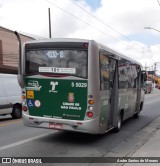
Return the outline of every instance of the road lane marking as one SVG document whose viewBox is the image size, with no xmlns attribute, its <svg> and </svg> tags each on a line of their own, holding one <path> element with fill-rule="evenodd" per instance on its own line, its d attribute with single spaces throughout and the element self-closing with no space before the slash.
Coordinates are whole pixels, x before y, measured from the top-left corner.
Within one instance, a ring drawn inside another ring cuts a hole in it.
<svg viewBox="0 0 160 166">
<path fill-rule="evenodd" d="M 47 133 L 37 136 L 24 140 L 17 142 L 4 146 L 0 147 L 0 151 L 3 150 L 11 148 L 17 146 L 30 142 L 43 137 L 48 136 L 51 134 L 53 134 L 53 130 L 52 132 Z"/>
<path fill-rule="evenodd" d="M 157 102 L 160 102 L 160 99 L 156 100 L 147 102 L 144 102 L 144 106 L 146 103 L 146 105 Z"/>
<path fill-rule="evenodd" d="M 12 124 L 14 124 L 22 122 L 22 119 L 18 120 L 9 122 L 5 122 L 1 124 L 0 123 L 0 127 L 5 126 Z"/>
</svg>

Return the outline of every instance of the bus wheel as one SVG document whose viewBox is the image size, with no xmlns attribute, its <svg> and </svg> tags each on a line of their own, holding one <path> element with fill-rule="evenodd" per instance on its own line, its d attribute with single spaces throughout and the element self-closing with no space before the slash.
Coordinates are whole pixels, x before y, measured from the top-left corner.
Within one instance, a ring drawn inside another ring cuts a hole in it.
<svg viewBox="0 0 160 166">
<path fill-rule="evenodd" d="M 122 124 L 122 114 L 121 114 L 118 116 L 117 125 L 114 130 L 116 131 L 114 132 L 119 132 L 121 128 Z"/>
<path fill-rule="evenodd" d="M 12 113 L 11 114 L 12 118 L 17 119 L 22 117 L 22 106 L 20 104 L 16 104 L 13 106 Z"/>
<path fill-rule="evenodd" d="M 140 112 L 141 110 L 142 112 L 143 106 L 143 102 L 141 102 L 140 106 L 140 110 L 139 108 L 138 112 L 136 112 L 133 116 L 134 120 L 135 119 L 139 118 Z"/>
<path fill-rule="evenodd" d="M 135 119 L 139 118 L 139 113 L 140 115 L 139 111 L 133 115 L 134 120 Z"/>
</svg>

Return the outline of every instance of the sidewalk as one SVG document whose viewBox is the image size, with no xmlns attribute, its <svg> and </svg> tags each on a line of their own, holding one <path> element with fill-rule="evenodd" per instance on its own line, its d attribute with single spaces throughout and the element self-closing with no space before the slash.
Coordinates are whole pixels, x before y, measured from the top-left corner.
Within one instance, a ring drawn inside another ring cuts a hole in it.
<svg viewBox="0 0 160 166">
<path fill-rule="evenodd" d="M 129 137 L 121 143 L 110 152 L 109 152 L 104 156 L 102 157 L 117 157 L 117 160 L 125 157 L 130 159 L 133 160 L 137 158 L 135 157 L 141 157 L 139 158 L 138 159 L 139 162 L 142 156 L 143 157 L 146 159 L 145 162 L 147 159 L 152 160 L 156 160 L 155 158 L 153 159 L 150 157 L 158 157 L 158 161 L 160 162 L 160 116 L 153 121 L 147 126 L 133 135 Z M 95 163 L 85 164 L 83 165 L 90 166 L 160 166 L 160 163 L 148 162 L 144 163 L 134 163 L 128 162 L 120 163 L 116 162 L 118 163 Z"/>
<path fill-rule="evenodd" d="M 137 158 L 135 157 L 141 157 L 139 158 L 138 159 L 139 162 L 142 156 L 142 158 L 145 158 L 145 163 L 133 163 L 129 162 L 119 163 L 99 163 L 89 164 L 89 166 L 134 166 L 160 166 L 160 115 L 159 117 L 154 120 L 154 121 L 144 128 L 133 135 L 129 137 L 121 143 L 110 152 L 109 152 L 104 156 L 102 157 L 117 157 L 117 160 L 125 157 L 130 159 L 133 160 Z M 158 159 L 159 163 L 149 162 L 146 162 L 147 160 L 147 159 L 152 160 L 157 160 L 154 158 L 150 158 L 152 157 L 158 157 Z"/>
<path fill-rule="evenodd" d="M 157 118 L 151 123 L 147 126 L 141 131 L 137 132 L 140 134 L 146 131 L 146 132 L 150 132 L 150 133 L 147 138 L 147 134 L 146 137 L 143 141 L 143 143 L 138 142 L 140 143 L 139 144 L 135 150 L 132 150 L 134 151 L 126 156 L 127 157 L 145 157 L 147 159 L 151 159 L 151 157 L 158 157 L 159 162 L 160 162 L 160 116 Z M 128 163 L 124 164 L 120 164 L 120 165 L 127 166 L 135 166 L 150 165 L 159 166 L 160 164 L 160 163 L 131 163 Z M 156 88 L 154 88 L 152 92 L 152 94 L 159 93 L 160 90 Z M 119 166 L 119 163 L 118 165 Z"/>
<path fill-rule="evenodd" d="M 146 159 L 149 159 L 151 157 L 159 157 L 159 162 L 160 160 L 160 115 L 159 117 L 154 120 L 154 121 L 144 128 L 138 132 L 134 135 L 125 140 L 118 146 L 113 149 L 112 152 L 107 153 L 104 157 L 134 157 L 146 157 Z M 160 166 L 160 163 L 115 163 L 109 164 L 108 162 L 107 166 L 140 166 L 145 165 L 150 166 Z M 100 165 L 102 166 L 104 164 Z"/>
<path fill-rule="evenodd" d="M 159 157 L 159 162 L 160 160 L 160 117 L 159 117 L 155 120 L 148 126 L 143 130 L 147 130 L 152 129 L 155 127 L 155 130 L 152 130 L 150 137 L 151 136 L 148 140 L 145 141 L 143 145 L 138 148 L 137 151 L 130 156 L 128 157 L 146 157 L 146 159 L 152 159 L 149 157 Z M 157 166 L 155 165 L 159 166 L 160 164 L 160 163 L 136 163 L 130 164 L 132 163 L 126 163 L 128 164 L 124 164 L 124 166 L 130 166 L 134 165 L 132 166 L 152 165 Z"/>
</svg>

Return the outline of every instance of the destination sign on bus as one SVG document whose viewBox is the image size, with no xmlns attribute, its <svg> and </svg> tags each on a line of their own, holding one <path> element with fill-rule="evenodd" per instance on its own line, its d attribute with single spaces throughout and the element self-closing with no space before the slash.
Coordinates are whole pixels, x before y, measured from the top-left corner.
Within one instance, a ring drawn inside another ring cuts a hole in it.
<svg viewBox="0 0 160 166">
<path fill-rule="evenodd" d="M 39 67 L 39 72 L 55 73 L 62 74 L 60 73 L 67 74 L 75 74 L 76 73 L 76 69 L 74 68 L 65 68 L 51 67 Z"/>
<path fill-rule="evenodd" d="M 64 51 L 59 51 L 53 50 L 55 51 L 48 51 L 47 54 L 48 58 L 57 58 L 59 55 L 59 58 L 63 58 L 64 56 Z"/>
</svg>

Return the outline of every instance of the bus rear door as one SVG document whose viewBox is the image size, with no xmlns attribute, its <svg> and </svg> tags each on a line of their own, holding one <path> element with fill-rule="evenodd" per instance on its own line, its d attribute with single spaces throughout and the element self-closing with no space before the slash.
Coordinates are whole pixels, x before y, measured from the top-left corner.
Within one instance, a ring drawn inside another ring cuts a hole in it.
<svg viewBox="0 0 160 166">
<path fill-rule="evenodd" d="M 117 114 L 116 113 L 118 101 L 118 84 L 117 60 L 114 59 L 109 57 L 110 56 L 101 53 L 100 56 L 100 81 L 101 87 L 100 85 L 101 91 L 101 101 L 100 120 L 100 124 L 101 126 L 105 125 L 105 130 L 108 130 L 114 126 L 114 121 L 115 123 L 116 118 L 115 118 Z"/>
</svg>

